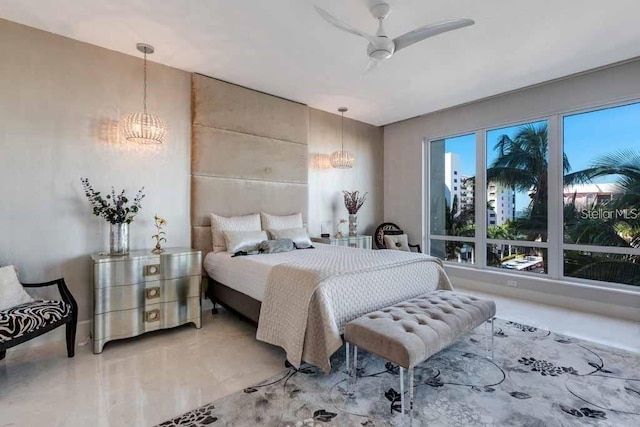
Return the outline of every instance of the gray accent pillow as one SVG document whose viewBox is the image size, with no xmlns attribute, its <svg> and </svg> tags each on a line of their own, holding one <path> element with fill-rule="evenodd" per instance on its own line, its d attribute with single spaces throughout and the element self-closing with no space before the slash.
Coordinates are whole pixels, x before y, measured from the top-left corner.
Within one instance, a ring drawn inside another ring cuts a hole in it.
<svg viewBox="0 0 640 427">
<path fill-rule="evenodd" d="M 278 239 L 276 240 L 266 240 L 260 243 L 258 248 L 261 253 L 269 254 L 286 252 L 294 250 L 295 246 L 293 240 L 289 239 Z"/>
<path fill-rule="evenodd" d="M 261 242 L 267 240 L 267 233 L 264 231 L 233 231 L 227 230 L 223 232 L 226 244 L 227 252 L 234 254 L 238 252 L 249 252 L 257 250 L 257 249 Z"/>
<path fill-rule="evenodd" d="M 312 247 L 312 243 L 309 236 L 307 232 L 304 228 L 290 228 L 288 229 L 269 229 L 269 233 L 272 239 L 290 239 L 294 242 L 296 249 L 306 249 Z"/>
</svg>

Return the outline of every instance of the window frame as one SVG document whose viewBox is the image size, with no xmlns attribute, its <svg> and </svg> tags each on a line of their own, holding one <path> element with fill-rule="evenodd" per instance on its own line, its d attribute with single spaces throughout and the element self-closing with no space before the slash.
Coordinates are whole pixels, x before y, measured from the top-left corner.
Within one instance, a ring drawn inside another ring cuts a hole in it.
<svg viewBox="0 0 640 427">
<path fill-rule="evenodd" d="M 564 139 L 564 121 L 565 117 L 635 104 L 640 104 L 640 98 L 630 98 L 621 101 L 605 102 L 574 109 L 564 110 L 544 115 L 528 117 L 521 120 L 484 126 L 471 130 L 456 132 L 443 136 L 423 137 L 423 181 L 428 192 L 423 194 L 423 217 L 424 237 L 423 246 L 427 254 L 431 254 L 431 240 L 441 240 L 473 243 L 475 250 L 475 264 L 464 264 L 443 260 L 444 264 L 448 267 L 478 270 L 514 277 L 526 277 L 550 280 L 568 283 L 577 283 L 609 289 L 628 290 L 640 293 L 640 286 L 573 277 L 564 275 L 564 251 L 585 251 L 597 253 L 615 253 L 640 255 L 640 249 L 568 244 L 564 243 L 563 233 L 564 227 L 563 209 L 564 205 L 563 167 Z M 489 191 L 476 191 L 480 188 L 487 188 L 486 181 L 486 136 L 488 131 L 509 127 L 520 126 L 547 120 L 549 145 L 548 196 L 549 211 L 547 217 L 547 230 L 549 237 L 547 242 L 501 240 L 487 238 L 487 225 L 488 217 L 486 209 L 478 209 L 479 206 L 486 206 Z M 431 194 L 430 165 L 430 149 L 433 142 L 464 136 L 475 134 L 476 152 L 476 167 L 475 198 L 476 209 L 474 237 L 444 236 L 430 234 L 430 197 L 424 197 Z M 503 269 L 487 265 L 487 248 L 489 244 L 510 244 L 514 246 L 538 247 L 547 249 L 547 272 L 543 273 L 503 271 Z"/>
</svg>

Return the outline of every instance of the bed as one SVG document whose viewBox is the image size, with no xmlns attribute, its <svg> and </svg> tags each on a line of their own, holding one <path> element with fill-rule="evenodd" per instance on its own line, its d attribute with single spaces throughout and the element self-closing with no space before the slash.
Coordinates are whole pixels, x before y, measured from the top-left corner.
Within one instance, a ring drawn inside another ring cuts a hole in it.
<svg viewBox="0 0 640 427">
<path fill-rule="evenodd" d="M 231 258 L 230 254 L 209 254 L 213 247 L 211 223 L 211 214 L 229 217 L 265 212 L 275 215 L 301 213 L 303 223 L 308 223 L 308 160 L 309 110 L 306 106 L 199 75 L 192 76 L 191 216 L 192 246 L 206 254 L 203 276 L 208 282 L 206 293 L 212 300 L 245 316 L 258 324 L 257 338 L 286 348 L 288 360 L 296 366 L 303 360 L 314 364 L 326 371 L 330 369 L 329 356 L 340 347 L 343 323 L 367 311 L 372 311 L 435 288 L 448 286 L 448 281 L 438 261 L 420 254 L 392 254 L 397 251 L 367 251 L 318 245 L 316 249 L 298 250 L 289 253 Z M 346 269 L 341 274 L 332 270 L 331 258 Z M 399 265 L 385 265 L 393 260 Z M 362 295 L 362 301 L 352 301 Z"/>
<path fill-rule="evenodd" d="M 317 244 L 315 249 L 293 251 L 284 253 L 234 257 L 226 252 L 210 253 L 205 257 L 204 266 L 210 284 L 208 294 L 213 301 L 242 314 L 258 324 L 257 339 L 285 348 L 289 362 L 297 366 L 303 361 L 314 364 L 326 372 L 330 370 L 330 356 L 341 347 L 343 328 L 350 321 L 365 314 L 438 289 L 452 289 L 439 260 L 422 254 L 386 250 L 380 251 Z"/>
</svg>

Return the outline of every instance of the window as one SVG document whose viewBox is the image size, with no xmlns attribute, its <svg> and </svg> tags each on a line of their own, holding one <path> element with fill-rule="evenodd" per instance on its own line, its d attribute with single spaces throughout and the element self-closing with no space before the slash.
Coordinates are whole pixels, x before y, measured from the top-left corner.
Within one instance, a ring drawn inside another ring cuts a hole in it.
<svg viewBox="0 0 640 427">
<path fill-rule="evenodd" d="M 564 258 L 563 268 L 565 276 L 636 285 L 640 285 L 640 179 L 640 135 L 639 131 L 640 103 L 567 116 L 563 118 L 564 180 L 563 190 L 564 210 Z"/>
<path fill-rule="evenodd" d="M 453 185 L 456 179 L 452 177 L 460 172 L 468 183 L 475 178 L 475 134 L 456 137 L 443 139 L 431 142 L 429 148 L 429 168 L 430 172 L 428 184 L 430 193 L 429 214 L 430 219 L 429 230 L 429 239 L 430 253 L 447 261 L 462 263 L 475 263 L 475 247 L 474 243 L 475 229 L 475 194 L 472 187 L 466 187 L 464 200 L 458 186 Z"/>
<path fill-rule="evenodd" d="M 427 244 L 431 254 L 449 262 L 468 263 L 478 268 L 521 274 L 547 275 L 551 278 L 614 284 L 629 289 L 640 289 L 640 103 L 585 112 L 553 115 L 545 119 L 517 125 L 479 130 L 473 134 L 425 142 L 428 159 L 427 175 L 429 196 L 426 200 Z M 448 172 L 455 169 L 461 173 L 460 190 Z M 476 155 L 483 154 L 477 163 L 480 170 L 476 172 Z"/>
<path fill-rule="evenodd" d="M 453 182 L 456 183 L 457 183 L 457 179 L 454 178 Z"/>
</svg>

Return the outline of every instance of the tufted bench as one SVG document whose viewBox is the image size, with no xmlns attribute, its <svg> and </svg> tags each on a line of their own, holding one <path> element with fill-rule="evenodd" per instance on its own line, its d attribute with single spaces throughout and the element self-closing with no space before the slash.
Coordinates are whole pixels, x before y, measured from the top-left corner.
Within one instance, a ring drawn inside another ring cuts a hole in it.
<svg viewBox="0 0 640 427">
<path fill-rule="evenodd" d="M 456 341 L 462 336 L 495 316 L 496 308 L 494 301 L 464 295 L 450 291 L 436 291 L 360 317 L 346 324 L 344 336 L 347 345 L 347 365 L 349 365 L 349 343 L 354 344 L 354 373 L 357 369 L 357 349 L 361 348 L 390 361 L 400 366 L 401 407 L 404 414 L 404 368 L 409 370 L 409 384 L 410 410 L 413 406 L 413 368 Z M 493 330 L 491 336 L 491 348 L 493 344 Z"/>
</svg>

